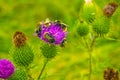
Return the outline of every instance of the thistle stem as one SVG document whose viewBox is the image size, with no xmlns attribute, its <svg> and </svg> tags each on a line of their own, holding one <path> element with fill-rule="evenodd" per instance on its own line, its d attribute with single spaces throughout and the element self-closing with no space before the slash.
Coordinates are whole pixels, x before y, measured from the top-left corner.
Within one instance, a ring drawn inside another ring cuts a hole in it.
<svg viewBox="0 0 120 80">
<path fill-rule="evenodd" d="M 90 50 L 91 48 L 91 46 L 89 46 L 85 38 L 86 37 L 83 38 L 87 49 L 88 49 L 89 62 L 89 71 L 88 80 L 91 80 L 92 70 L 92 51 Z M 93 44 L 93 42 L 90 43 Z"/>
<path fill-rule="evenodd" d="M 37 79 L 38 80 L 40 79 L 43 73 L 48 62 L 48 58 L 44 63 L 44 64 L 40 73 Z"/>
<path fill-rule="evenodd" d="M 92 53 L 95 42 L 95 41 L 97 37 L 98 36 L 93 36 L 93 38 L 91 42 L 91 44 L 89 48 L 89 80 L 91 80 L 92 72 Z"/>
<path fill-rule="evenodd" d="M 89 46 L 84 36 L 83 38 L 87 49 L 89 50 Z"/>
<path fill-rule="evenodd" d="M 89 55 L 89 80 L 91 80 L 92 70 L 92 53 L 91 55 L 92 52 L 90 50 Z"/>
<path fill-rule="evenodd" d="M 95 44 L 95 39 L 96 41 L 97 36 L 94 36 L 91 42 L 90 49 L 91 53 L 92 52 L 94 44 Z"/>
<path fill-rule="evenodd" d="M 85 38 L 84 36 L 84 39 L 85 43 L 87 50 L 88 48 L 89 58 L 89 73 L 88 80 L 91 80 L 92 72 L 92 53 L 94 44 L 97 37 L 96 36 L 94 37 L 93 38 L 91 42 L 90 47 L 88 44 Z"/>
<path fill-rule="evenodd" d="M 30 74 L 30 68 L 26 67 L 25 68 L 27 73 L 28 79 L 33 80 L 34 80 Z"/>
</svg>

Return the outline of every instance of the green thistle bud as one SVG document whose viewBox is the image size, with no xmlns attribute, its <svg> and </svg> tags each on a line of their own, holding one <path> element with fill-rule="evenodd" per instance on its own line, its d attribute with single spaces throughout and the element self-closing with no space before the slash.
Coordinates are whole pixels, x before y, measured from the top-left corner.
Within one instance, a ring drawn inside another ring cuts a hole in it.
<svg viewBox="0 0 120 80">
<path fill-rule="evenodd" d="M 94 21 L 95 17 L 96 10 L 95 7 L 92 2 L 86 3 L 88 2 L 86 2 L 83 7 L 83 9 L 81 13 L 81 15 L 86 22 L 88 23 L 92 23 Z"/>
<path fill-rule="evenodd" d="M 55 45 L 51 45 L 45 44 L 41 47 L 41 51 L 44 57 L 47 58 L 51 59 L 55 57 L 57 53 L 57 49 Z"/>
<path fill-rule="evenodd" d="M 24 69 L 17 69 L 16 72 L 7 80 L 28 80 L 27 77 L 27 75 Z"/>
<path fill-rule="evenodd" d="M 24 41 L 24 40 L 20 40 L 23 39 L 23 37 L 26 37 L 24 36 L 22 37 L 21 33 L 24 34 L 21 31 L 20 34 L 18 34 L 14 36 L 14 44 L 15 44 L 15 47 L 13 48 L 13 50 L 12 50 L 12 57 L 13 57 L 13 59 L 16 64 L 20 66 L 25 66 L 26 67 L 29 66 L 29 64 L 31 64 L 33 62 L 34 55 L 32 50 L 31 47 L 29 45 L 27 45 L 27 43 L 23 44 L 24 42 L 21 41 Z M 21 36 L 21 37 L 16 38 L 18 35 Z M 17 45 L 16 45 L 16 42 L 19 42 L 20 41 L 20 43 L 17 43 Z M 17 39 L 15 40 L 15 39 Z M 19 40 L 17 41 L 17 40 Z M 18 45 L 20 45 L 18 46 Z M 16 34 L 16 33 L 15 33 Z M 22 43 L 21 42 L 22 42 Z"/>
<path fill-rule="evenodd" d="M 77 31 L 78 35 L 82 36 L 86 36 L 89 32 L 89 28 L 87 23 L 82 21 L 78 23 L 78 26 Z"/>
<path fill-rule="evenodd" d="M 100 36 L 103 35 L 107 34 L 109 32 L 110 26 L 110 19 L 105 17 L 101 18 L 98 18 L 93 24 L 93 31 Z"/>
<path fill-rule="evenodd" d="M 29 63 L 30 65 L 33 61 L 34 55 L 31 49 L 28 45 L 25 45 L 25 46 L 18 48 L 15 47 L 13 51 L 13 59 L 16 64 L 20 66 L 29 66 Z"/>
</svg>

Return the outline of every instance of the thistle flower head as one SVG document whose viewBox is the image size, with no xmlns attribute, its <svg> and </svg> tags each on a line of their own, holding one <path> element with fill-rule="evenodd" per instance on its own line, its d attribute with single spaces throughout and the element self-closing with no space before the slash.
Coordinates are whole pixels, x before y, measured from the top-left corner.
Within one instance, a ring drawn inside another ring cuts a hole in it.
<svg viewBox="0 0 120 80">
<path fill-rule="evenodd" d="M 13 41 L 15 46 L 18 47 L 24 46 L 26 43 L 27 38 L 26 38 L 25 34 L 19 31 L 16 31 L 13 37 Z"/>
<path fill-rule="evenodd" d="M 116 3 L 113 2 L 108 4 L 104 7 L 103 11 L 104 15 L 109 16 L 107 17 L 111 17 L 114 13 L 116 10 L 118 6 Z"/>
<path fill-rule="evenodd" d="M 27 40 L 25 34 L 19 31 L 15 32 L 15 33 L 13 37 L 13 39 L 15 47 L 13 47 L 12 52 L 12 56 L 13 60 L 17 65 L 22 66 L 28 67 L 32 62 L 34 58 L 34 56 L 33 52 L 31 48 L 27 43 Z"/>
<path fill-rule="evenodd" d="M 119 80 L 119 78 L 118 71 L 113 70 L 115 69 L 109 68 L 108 69 L 104 71 L 104 79 L 107 80 Z"/>
<path fill-rule="evenodd" d="M 61 44 L 64 40 L 66 38 L 67 30 L 67 26 L 63 23 L 61 23 L 61 22 L 57 20 L 58 21 L 51 21 L 47 20 L 47 21 L 44 22 L 44 21 L 40 23 L 37 30 L 36 31 L 38 37 L 47 43 L 53 44 L 58 45 L 56 44 Z"/>
<path fill-rule="evenodd" d="M 6 79 L 10 77 L 14 72 L 14 65 L 11 63 L 12 62 L 6 59 L 0 59 L 0 78 Z"/>
</svg>

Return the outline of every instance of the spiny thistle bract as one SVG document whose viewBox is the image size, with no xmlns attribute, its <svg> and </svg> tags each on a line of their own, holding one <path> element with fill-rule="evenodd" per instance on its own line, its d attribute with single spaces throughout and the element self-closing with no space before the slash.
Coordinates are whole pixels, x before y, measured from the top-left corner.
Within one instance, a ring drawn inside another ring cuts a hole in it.
<svg viewBox="0 0 120 80">
<path fill-rule="evenodd" d="M 57 49 L 55 45 L 51 45 L 45 44 L 41 46 L 41 51 L 44 57 L 48 59 L 51 59 L 55 57 L 57 53 Z"/>
<path fill-rule="evenodd" d="M 5 80 L 11 76 L 14 72 L 14 65 L 11 63 L 12 62 L 6 59 L 0 59 L 0 78 L 5 79 Z"/>
<path fill-rule="evenodd" d="M 26 67 L 30 65 L 28 64 L 31 64 L 33 62 L 34 56 L 33 52 L 30 46 L 25 42 L 23 42 L 27 40 L 23 40 L 23 38 L 26 39 L 25 37 L 27 36 L 21 36 L 25 33 L 20 32 L 16 32 L 14 35 L 13 39 L 14 41 L 14 45 L 15 45 L 12 51 L 12 56 L 15 63 L 20 66 L 25 66 Z M 26 44 L 23 44 L 24 43 Z"/>
<path fill-rule="evenodd" d="M 99 36 L 102 36 L 108 33 L 110 28 L 110 19 L 105 17 L 101 17 L 97 19 L 96 19 L 92 26 L 94 26 L 92 28 L 95 33 Z"/>
<path fill-rule="evenodd" d="M 84 4 L 82 12 L 80 13 L 83 19 L 88 23 L 92 23 L 93 22 L 95 18 L 96 10 L 94 4 L 91 2 L 85 2 L 85 4 Z"/>
<path fill-rule="evenodd" d="M 78 25 L 77 32 L 80 37 L 81 36 L 86 36 L 89 32 L 89 27 L 87 23 L 83 21 L 79 21 L 81 22 L 78 22 L 77 27 Z"/>
<path fill-rule="evenodd" d="M 27 75 L 24 69 L 20 68 L 21 69 L 17 69 L 15 72 L 8 80 L 28 80 L 27 77 Z"/>
<path fill-rule="evenodd" d="M 29 66 L 29 64 L 31 64 L 33 60 L 34 56 L 33 52 L 30 47 L 31 46 L 26 45 L 25 46 L 18 48 L 15 47 L 13 51 L 13 55 L 12 53 L 13 57 L 13 59 L 16 64 L 20 66 Z"/>
</svg>

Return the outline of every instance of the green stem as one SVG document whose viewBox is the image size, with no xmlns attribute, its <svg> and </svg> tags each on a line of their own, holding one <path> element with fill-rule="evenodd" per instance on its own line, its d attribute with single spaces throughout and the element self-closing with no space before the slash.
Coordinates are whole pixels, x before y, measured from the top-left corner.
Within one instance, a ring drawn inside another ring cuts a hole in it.
<svg viewBox="0 0 120 80">
<path fill-rule="evenodd" d="M 91 43 L 90 48 L 91 53 L 92 52 L 95 42 L 95 41 L 97 37 L 98 36 L 94 36 Z"/>
<path fill-rule="evenodd" d="M 30 74 L 30 68 L 29 67 L 25 67 L 27 74 L 29 80 L 34 80 Z"/>
<path fill-rule="evenodd" d="M 92 70 L 92 54 L 91 53 L 93 52 L 89 52 L 89 80 L 91 80 Z"/>
<path fill-rule="evenodd" d="M 87 49 L 89 50 L 89 46 L 84 36 L 83 38 Z"/>
<path fill-rule="evenodd" d="M 42 77 L 41 76 L 43 73 L 48 62 L 48 58 L 44 63 L 44 64 L 40 73 L 37 79 L 38 80 Z"/>
<path fill-rule="evenodd" d="M 89 61 L 89 71 L 88 80 L 91 80 L 92 70 L 92 56 L 90 48 L 91 46 L 89 48 L 89 46 L 85 38 L 86 37 L 83 38 L 87 49 L 88 49 Z M 91 44 L 92 44 L 92 43 L 91 42 Z"/>
<path fill-rule="evenodd" d="M 88 80 L 91 80 L 92 72 L 92 53 L 94 44 L 97 37 L 96 36 L 92 38 L 94 39 L 92 39 L 90 47 L 89 46 L 85 38 L 84 39 L 87 50 L 88 48 L 89 58 L 89 73 Z"/>
<path fill-rule="evenodd" d="M 89 67 L 90 67 L 89 72 L 90 76 L 89 74 L 89 80 L 91 80 L 92 72 L 92 53 L 93 49 L 97 36 L 93 36 L 93 38 L 91 42 L 91 44 L 89 50 Z"/>
</svg>

